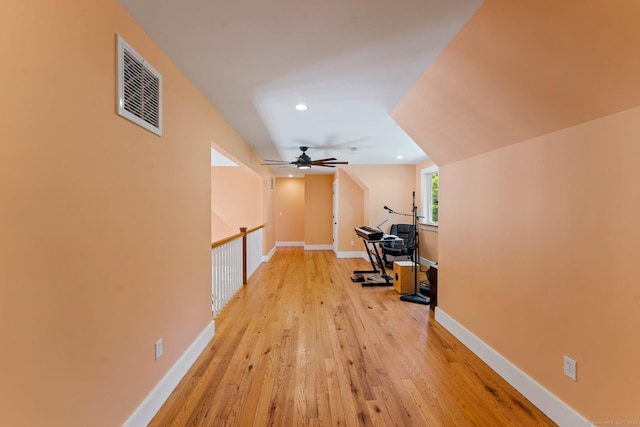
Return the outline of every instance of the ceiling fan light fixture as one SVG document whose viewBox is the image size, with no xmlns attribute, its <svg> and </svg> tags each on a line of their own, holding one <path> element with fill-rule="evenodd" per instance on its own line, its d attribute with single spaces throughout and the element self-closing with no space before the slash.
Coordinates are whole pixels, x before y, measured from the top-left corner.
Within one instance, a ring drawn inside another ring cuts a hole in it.
<svg viewBox="0 0 640 427">
<path fill-rule="evenodd" d="M 395 158 L 399 159 L 403 159 L 403 155 L 397 155 L 397 157 Z"/>
<path fill-rule="evenodd" d="M 296 111 L 297 110 L 300 111 L 304 111 L 308 109 L 308 106 L 304 104 L 300 103 L 295 106 Z"/>
<path fill-rule="evenodd" d="M 260 164 L 262 165 L 274 167 L 275 166 L 285 167 L 290 166 L 294 166 L 299 169 L 309 169 L 313 166 L 334 168 L 338 165 L 345 165 L 349 163 L 345 161 L 337 161 L 337 159 L 333 157 L 324 158 L 315 160 L 312 160 L 310 156 L 305 153 L 309 147 L 305 146 L 301 146 L 300 149 L 302 153 L 297 157 L 295 161 L 290 162 L 283 160 L 265 160 L 266 163 Z"/>
</svg>

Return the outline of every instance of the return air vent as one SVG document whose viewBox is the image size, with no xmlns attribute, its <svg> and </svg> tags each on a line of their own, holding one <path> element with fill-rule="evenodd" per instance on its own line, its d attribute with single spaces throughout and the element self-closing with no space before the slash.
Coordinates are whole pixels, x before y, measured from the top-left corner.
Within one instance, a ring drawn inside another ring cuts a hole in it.
<svg viewBox="0 0 640 427">
<path fill-rule="evenodd" d="M 118 114 L 151 131 L 162 136 L 162 76 L 149 64 L 129 45 L 119 36 L 117 36 L 117 75 L 118 93 L 117 108 Z"/>
</svg>

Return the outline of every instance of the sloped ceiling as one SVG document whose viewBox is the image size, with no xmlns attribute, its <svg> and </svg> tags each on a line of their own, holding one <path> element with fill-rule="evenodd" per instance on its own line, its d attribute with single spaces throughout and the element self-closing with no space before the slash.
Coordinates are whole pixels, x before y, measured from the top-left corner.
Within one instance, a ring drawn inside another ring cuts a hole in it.
<svg viewBox="0 0 640 427">
<path fill-rule="evenodd" d="M 391 116 L 438 165 L 447 164 L 640 105 L 640 2 L 633 0 L 616 0 L 604 2 L 600 0 L 487 0 L 392 111 Z"/>
<path fill-rule="evenodd" d="M 428 157 L 389 116 L 390 112 L 426 69 L 481 5 L 482 0 L 335 0 L 321 1 L 305 0 L 233 1 L 211 0 L 118 0 L 123 6 L 262 159 L 293 161 L 300 155 L 300 146 L 310 146 L 308 154 L 313 160 L 331 156 L 353 164 L 413 164 Z M 330 168 L 299 169 L 274 167 L 273 171 L 280 177 L 293 173 L 334 173 Z M 308 105 L 308 111 L 300 112 L 294 108 L 299 102 Z"/>
</svg>

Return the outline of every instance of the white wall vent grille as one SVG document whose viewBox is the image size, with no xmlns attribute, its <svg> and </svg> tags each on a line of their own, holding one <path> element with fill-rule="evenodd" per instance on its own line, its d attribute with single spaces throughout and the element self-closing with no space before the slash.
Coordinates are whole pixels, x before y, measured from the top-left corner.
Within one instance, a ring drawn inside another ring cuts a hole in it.
<svg viewBox="0 0 640 427">
<path fill-rule="evenodd" d="M 151 131 L 162 136 L 162 76 L 149 64 L 129 45 L 118 35 L 117 40 L 117 81 L 118 91 L 117 110 L 118 114 Z"/>
</svg>

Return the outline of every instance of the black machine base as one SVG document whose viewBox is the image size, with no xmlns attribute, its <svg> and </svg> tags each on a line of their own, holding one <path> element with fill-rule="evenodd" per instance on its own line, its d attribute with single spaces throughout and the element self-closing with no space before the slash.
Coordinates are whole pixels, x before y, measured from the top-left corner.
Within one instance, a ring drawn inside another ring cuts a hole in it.
<svg viewBox="0 0 640 427">
<path fill-rule="evenodd" d="M 379 275 L 372 275 L 368 277 L 362 282 L 362 286 L 393 286 L 393 279 L 387 275 L 385 276 L 377 274 Z"/>
<path fill-rule="evenodd" d="M 406 294 L 401 296 L 400 299 L 402 301 L 411 302 L 420 304 L 429 305 L 430 303 L 430 299 L 421 294 L 417 293 L 413 293 L 415 294 Z"/>
<path fill-rule="evenodd" d="M 353 282 L 364 282 L 365 280 L 365 278 L 363 274 L 359 273 L 356 273 L 351 276 L 352 283 Z"/>
</svg>

